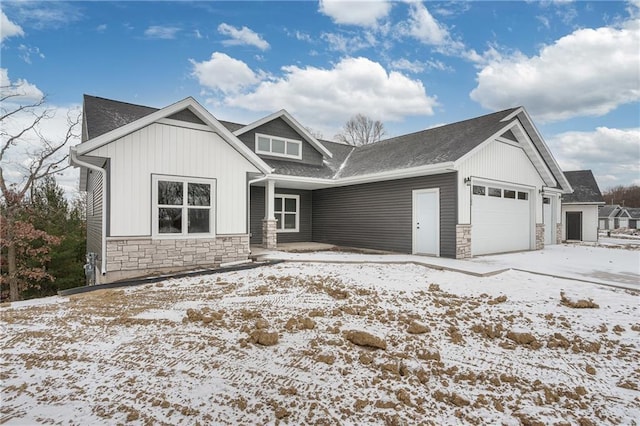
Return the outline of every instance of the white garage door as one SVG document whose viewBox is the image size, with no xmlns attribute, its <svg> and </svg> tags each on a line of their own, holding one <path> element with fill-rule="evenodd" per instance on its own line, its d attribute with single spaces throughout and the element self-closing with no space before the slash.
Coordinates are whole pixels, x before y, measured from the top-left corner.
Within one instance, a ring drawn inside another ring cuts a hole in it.
<svg viewBox="0 0 640 426">
<path fill-rule="evenodd" d="M 525 250 L 529 250 L 531 246 L 531 192 L 496 185 L 475 183 L 472 187 L 472 239 L 472 254 L 477 255 Z"/>
</svg>

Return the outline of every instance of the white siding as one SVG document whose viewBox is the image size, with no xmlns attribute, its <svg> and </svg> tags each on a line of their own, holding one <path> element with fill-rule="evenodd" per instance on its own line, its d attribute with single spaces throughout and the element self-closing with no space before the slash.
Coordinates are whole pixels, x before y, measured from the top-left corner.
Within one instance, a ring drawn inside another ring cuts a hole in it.
<svg viewBox="0 0 640 426">
<path fill-rule="evenodd" d="M 216 179 L 216 199 L 215 209 L 216 219 L 215 234 L 247 234 L 247 196 L 246 173 L 259 171 L 216 133 L 155 123 L 93 151 L 91 155 L 110 158 L 110 236 L 116 237 L 131 236 L 151 236 L 151 174 L 159 174 Z"/>
<path fill-rule="evenodd" d="M 499 181 L 534 187 L 532 202 L 536 213 L 535 222 L 542 223 L 542 209 L 534 206 L 541 206 L 542 200 L 539 191 L 544 183 L 537 171 L 522 148 L 498 141 L 492 141 L 480 150 L 474 153 L 457 166 L 458 174 L 458 224 L 470 224 L 470 199 L 471 187 L 464 182 L 466 177 L 484 178 Z"/>
<path fill-rule="evenodd" d="M 596 242 L 598 239 L 598 205 L 574 205 L 562 204 L 562 241 L 566 240 L 566 212 L 582 212 L 582 240 L 585 241 Z"/>
</svg>

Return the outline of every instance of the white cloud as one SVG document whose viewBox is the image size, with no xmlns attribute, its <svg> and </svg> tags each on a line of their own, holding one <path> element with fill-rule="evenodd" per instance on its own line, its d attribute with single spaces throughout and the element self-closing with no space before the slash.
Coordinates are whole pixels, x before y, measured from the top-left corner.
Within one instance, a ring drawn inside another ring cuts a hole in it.
<svg viewBox="0 0 640 426">
<path fill-rule="evenodd" d="M 263 80 L 254 90 L 229 96 L 223 102 L 229 106 L 248 110 L 270 112 L 285 108 L 301 120 L 304 124 L 320 130 L 327 134 L 336 129 L 349 117 L 358 112 L 364 113 L 374 119 L 385 121 L 397 121 L 412 115 L 433 115 L 433 107 L 438 104 L 435 98 L 428 96 L 421 81 L 413 80 L 398 72 L 387 72 L 381 65 L 366 58 L 344 58 L 331 69 L 290 66 L 283 67 L 284 76 Z"/>
<path fill-rule="evenodd" d="M 20 1 L 16 2 L 4 2 L 5 9 L 10 9 L 12 14 L 18 21 L 28 25 L 29 27 L 41 30 L 49 28 L 57 29 L 82 19 L 83 15 L 80 8 L 73 2 L 51 1 Z M 4 27 L 4 20 L 1 25 Z"/>
<path fill-rule="evenodd" d="M 96 31 L 101 33 L 107 30 L 108 26 L 107 24 L 101 24 L 96 27 Z"/>
<path fill-rule="evenodd" d="M 33 47 L 22 44 L 19 44 L 18 49 L 20 58 L 25 62 L 31 65 L 32 61 L 32 55 L 39 57 L 39 58 L 44 60 L 45 56 L 38 47 Z"/>
<path fill-rule="evenodd" d="M 320 38 L 327 42 L 329 50 L 350 54 L 351 54 L 360 50 L 375 46 L 377 42 L 372 34 L 365 33 L 363 38 L 355 34 L 344 35 L 339 33 L 323 33 Z"/>
<path fill-rule="evenodd" d="M 381 19 L 385 18 L 389 13 L 392 7 L 391 2 L 382 0 L 320 0 L 319 5 L 319 11 L 333 20 L 336 24 L 351 25 L 366 27 L 375 27 Z"/>
<path fill-rule="evenodd" d="M 450 42 L 450 36 L 448 30 L 433 17 L 424 4 L 420 3 L 411 3 L 409 7 L 409 20 L 398 25 L 401 35 L 410 36 L 425 44 L 432 45 L 443 45 Z"/>
<path fill-rule="evenodd" d="M 596 176 L 604 176 L 612 184 L 616 181 L 620 184 L 627 184 L 636 179 L 640 178 L 640 128 L 630 129 L 622 129 L 599 127 L 594 131 L 590 132 L 582 131 L 574 131 L 562 133 L 548 139 L 548 143 L 563 170 L 591 169 Z"/>
<path fill-rule="evenodd" d="M 523 104 L 531 114 L 541 121 L 555 121 L 581 116 L 597 116 L 606 114 L 623 104 L 640 100 L 640 56 L 637 49 L 640 44 L 640 21 L 627 21 L 626 26 L 619 28 L 604 27 L 596 29 L 580 29 L 541 49 L 538 55 L 531 57 L 518 53 L 490 60 L 479 72 L 477 77 L 478 85 L 470 94 L 471 98 L 486 108 L 494 110 Z"/>
<path fill-rule="evenodd" d="M 391 62 L 390 67 L 397 70 L 404 70 L 413 73 L 419 73 L 424 71 L 427 69 L 434 69 L 442 71 L 451 70 L 451 67 L 450 67 L 441 61 L 437 60 L 417 61 L 419 60 L 411 61 L 405 58 L 402 58 Z"/>
<path fill-rule="evenodd" d="M 198 62 L 192 59 L 189 60 L 193 67 L 192 75 L 196 77 L 201 85 L 209 89 L 221 91 L 226 94 L 233 93 L 257 83 L 261 81 L 261 75 L 253 72 L 247 64 L 241 61 L 230 57 L 224 53 L 214 52 L 208 61 Z"/>
<path fill-rule="evenodd" d="M 0 11 L 0 42 L 5 40 L 7 38 L 15 36 L 24 36 L 24 32 L 21 27 L 10 20 L 8 18 L 3 11 Z"/>
<path fill-rule="evenodd" d="M 8 103 L 15 102 L 25 102 L 36 101 L 44 96 L 43 92 L 38 88 L 24 79 L 19 79 L 15 81 L 11 81 L 8 74 L 8 70 L 5 68 L 0 68 L 0 85 L 2 88 L 2 97 L 9 96 Z"/>
<path fill-rule="evenodd" d="M 153 39 L 175 39 L 176 35 L 180 30 L 180 28 L 171 26 L 149 26 L 144 32 L 145 37 Z"/>
<path fill-rule="evenodd" d="M 223 23 L 218 26 L 218 33 L 231 37 L 231 39 L 223 41 L 223 44 L 227 46 L 232 45 L 247 45 L 254 46 L 262 50 L 267 50 L 270 46 L 268 42 L 264 40 L 261 36 L 245 26 L 239 29 L 225 23 Z"/>
</svg>

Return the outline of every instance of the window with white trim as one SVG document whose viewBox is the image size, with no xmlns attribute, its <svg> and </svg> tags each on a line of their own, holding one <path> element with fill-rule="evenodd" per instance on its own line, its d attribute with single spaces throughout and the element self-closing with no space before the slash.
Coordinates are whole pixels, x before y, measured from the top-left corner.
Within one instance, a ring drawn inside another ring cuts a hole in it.
<svg viewBox="0 0 640 426">
<path fill-rule="evenodd" d="M 294 140 L 280 137 L 272 136 L 256 133 L 255 136 L 255 153 L 295 159 L 302 159 L 302 142 L 299 140 Z"/>
<path fill-rule="evenodd" d="M 152 180 L 153 188 L 152 234 L 159 237 L 204 236 L 211 237 L 214 233 L 214 219 L 215 179 L 205 179 L 169 176 L 162 176 L 154 175 Z"/>
<path fill-rule="evenodd" d="M 294 195 L 276 194 L 275 197 L 274 212 L 277 223 L 277 232 L 299 232 L 299 205 L 300 207 L 299 195 Z"/>
</svg>

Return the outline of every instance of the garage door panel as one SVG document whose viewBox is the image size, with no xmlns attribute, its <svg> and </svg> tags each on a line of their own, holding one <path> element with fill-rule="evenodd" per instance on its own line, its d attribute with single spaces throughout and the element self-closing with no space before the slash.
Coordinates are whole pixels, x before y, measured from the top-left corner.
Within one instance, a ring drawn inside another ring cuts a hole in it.
<svg viewBox="0 0 640 426">
<path fill-rule="evenodd" d="M 487 195 L 472 195 L 472 254 L 476 255 L 525 250 L 530 249 L 531 227 L 531 211 L 530 207 L 531 197 L 526 200 L 497 197 L 491 197 Z"/>
</svg>

